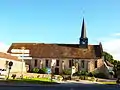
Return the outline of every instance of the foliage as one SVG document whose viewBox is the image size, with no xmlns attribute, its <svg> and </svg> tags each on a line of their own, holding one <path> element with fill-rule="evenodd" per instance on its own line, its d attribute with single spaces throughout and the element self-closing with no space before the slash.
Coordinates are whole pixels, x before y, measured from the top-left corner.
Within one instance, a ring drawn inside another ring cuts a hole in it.
<svg viewBox="0 0 120 90">
<path fill-rule="evenodd" d="M 59 75 L 57 78 L 57 80 L 61 81 L 62 79 L 63 81 L 63 77 Z"/>
<path fill-rule="evenodd" d="M 69 75 L 62 75 L 64 81 L 65 80 L 71 80 L 71 76 Z"/>
<path fill-rule="evenodd" d="M 116 81 L 116 83 L 118 83 L 119 85 L 120 81 L 120 79 L 119 77 Z"/>
<path fill-rule="evenodd" d="M 77 72 L 76 72 L 72 75 L 75 76 L 80 76 L 81 74 L 81 72 L 79 71 Z"/>
<path fill-rule="evenodd" d="M 103 55 L 105 60 L 109 61 L 111 64 L 116 65 L 120 62 L 118 60 L 114 60 L 113 56 L 109 53 L 104 51 L 102 54 Z"/>
<path fill-rule="evenodd" d="M 116 69 L 119 70 L 120 70 L 120 62 L 118 62 L 116 66 Z"/>
<path fill-rule="evenodd" d="M 103 53 L 104 59 L 108 61 L 115 66 L 113 67 L 114 75 L 115 79 L 117 76 L 117 72 L 120 68 L 120 64 L 119 66 L 120 62 L 120 61 L 116 60 L 114 60 L 112 55 L 109 53 L 104 51 Z"/>
<path fill-rule="evenodd" d="M 11 78 L 12 77 L 14 80 L 16 78 L 16 74 L 12 74 Z"/>
<path fill-rule="evenodd" d="M 107 52 L 104 51 L 102 54 L 103 55 L 105 60 L 106 60 L 113 64 L 114 62 L 113 56 Z"/>
<path fill-rule="evenodd" d="M 79 78 L 82 80 L 87 80 L 89 78 L 87 76 L 83 75 L 82 74 Z"/>
<path fill-rule="evenodd" d="M 95 78 L 93 77 L 100 78 L 107 78 L 105 74 L 104 73 L 96 72 L 92 72 L 80 71 L 82 72 L 77 72 L 72 75 L 75 76 L 80 76 L 80 79 L 85 80 L 86 80 L 88 76 L 91 77 Z"/>
<path fill-rule="evenodd" d="M 81 76 L 79 78 L 82 80 L 87 80 L 88 78 L 87 74 L 89 74 L 85 71 L 79 71 L 75 73 L 74 72 L 73 76 Z"/>
<path fill-rule="evenodd" d="M 87 76 L 88 73 L 85 71 L 81 71 L 81 75 L 86 76 Z"/>
<path fill-rule="evenodd" d="M 90 71 L 87 75 L 87 76 L 92 77 L 95 75 L 91 72 Z"/>
<path fill-rule="evenodd" d="M 112 72 L 109 72 L 110 75 L 114 75 L 114 72 L 110 71 Z"/>
<path fill-rule="evenodd" d="M 39 73 L 44 74 L 48 73 L 47 72 L 47 68 L 43 68 L 39 70 Z"/>
<path fill-rule="evenodd" d="M 91 77 L 91 81 L 95 81 L 95 77 Z"/>
<path fill-rule="evenodd" d="M 79 71 L 77 72 L 76 72 L 72 75 L 75 76 L 82 76 L 80 75 L 84 76 L 87 76 L 88 74 L 88 72 L 84 71 Z"/>
<path fill-rule="evenodd" d="M 34 73 L 38 73 L 39 72 L 39 68 L 33 68 L 32 71 Z"/>
<path fill-rule="evenodd" d="M 63 69 L 63 74 L 66 75 L 71 75 L 71 69 L 65 69 L 64 71 Z"/>
<path fill-rule="evenodd" d="M 99 72 L 95 72 L 93 73 L 94 77 L 99 78 L 107 78 L 107 76 L 103 73 Z"/>
<path fill-rule="evenodd" d="M 46 74 L 47 72 L 47 68 L 43 68 L 41 69 L 37 68 L 33 68 L 31 72 L 34 73 Z"/>
</svg>

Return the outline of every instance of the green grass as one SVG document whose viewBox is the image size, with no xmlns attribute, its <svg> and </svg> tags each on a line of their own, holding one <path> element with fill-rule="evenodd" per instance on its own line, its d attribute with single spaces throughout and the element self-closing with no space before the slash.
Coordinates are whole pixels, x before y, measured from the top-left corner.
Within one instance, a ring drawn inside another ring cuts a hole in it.
<svg viewBox="0 0 120 90">
<path fill-rule="evenodd" d="M 45 78 L 37 78 L 27 79 L 23 78 L 25 79 L 14 79 L 4 80 L 0 81 L 0 82 L 11 83 L 24 83 L 37 84 L 57 84 L 57 82 L 53 81 L 49 80 L 51 79 Z"/>
<path fill-rule="evenodd" d="M 114 85 L 118 83 L 115 82 L 99 82 L 103 84 Z"/>
</svg>

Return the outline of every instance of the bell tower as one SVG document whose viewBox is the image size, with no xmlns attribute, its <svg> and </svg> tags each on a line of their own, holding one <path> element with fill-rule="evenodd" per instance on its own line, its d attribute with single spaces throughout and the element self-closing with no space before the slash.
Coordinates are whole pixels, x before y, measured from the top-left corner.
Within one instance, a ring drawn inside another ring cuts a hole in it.
<svg viewBox="0 0 120 90">
<path fill-rule="evenodd" d="M 81 47 L 82 46 L 86 48 L 88 47 L 88 39 L 86 35 L 86 28 L 84 20 L 84 17 L 83 19 L 82 25 L 81 34 L 81 35 L 79 43 Z"/>
</svg>

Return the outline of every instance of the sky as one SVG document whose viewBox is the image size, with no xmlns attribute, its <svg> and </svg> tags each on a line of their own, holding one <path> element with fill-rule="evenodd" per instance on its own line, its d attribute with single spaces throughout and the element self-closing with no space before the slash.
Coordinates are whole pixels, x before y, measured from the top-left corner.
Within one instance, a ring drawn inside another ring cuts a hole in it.
<svg viewBox="0 0 120 90">
<path fill-rule="evenodd" d="M 84 17 L 87 31 L 87 36 L 89 40 L 89 44 L 99 44 L 99 42 L 101 42 L 103 46 L 104 51 L 106 51 L 113 55 L 114 59 L 120 60 L 120 8 L 120 0 L 0 0 L 0 47 L 0 51 L 6 52 L 6 51 L 10 46 L 13 43 L 23 42 L 48 43 L 79 43 L 79 41 L 81 30 L 83 17 Z"/>
</svg>

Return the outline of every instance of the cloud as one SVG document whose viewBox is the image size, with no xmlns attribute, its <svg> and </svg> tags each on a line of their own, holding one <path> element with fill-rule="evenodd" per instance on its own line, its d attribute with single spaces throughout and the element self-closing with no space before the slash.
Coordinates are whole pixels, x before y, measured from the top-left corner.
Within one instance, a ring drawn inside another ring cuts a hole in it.
<svg viewBox="0 0 120 90">
<path fill-rule="evenodd" d="M 120 36 L 120 33 L 115 33 L 113 34 L 111 35 L 113 36 Z"/>
<path fill-rule="evenodd" d="M 0 52 L 5 52 L 6 53 L 9 47 L 10 46 L 4 43 L 0 42 Z"/>
<path fill-rule="evenodd" d="M 118 38 L 106 38 L 108 39 L 104 39 L 102 42 L 104 52 L 105 51 L 106 51 L 112 55 L 113 55 L 113 58 L 117 60 L 120 60 L 120 39 Z"/>
</svg>

